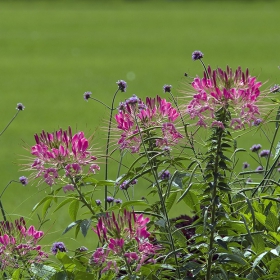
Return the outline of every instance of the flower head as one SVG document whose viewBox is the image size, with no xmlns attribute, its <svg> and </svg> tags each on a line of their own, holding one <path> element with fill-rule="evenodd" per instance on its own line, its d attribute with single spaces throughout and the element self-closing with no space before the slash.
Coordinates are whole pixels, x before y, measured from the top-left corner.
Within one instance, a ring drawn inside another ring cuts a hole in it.
<svg viewBox="0 0 280 280">
<path fill-rule="evenodd" d="M 50 186 L 54 185 L 60 176 L 58 171 L 63 172 L 65 177 L 74 177 L 84 173 L 94 173 L 99 170 L 99 166 L 95 162 L 97 158 L 91 154 L 92 152 L 89 147 L 89 140 L 85 137 L 83 132 L 79 132 L 73 135 L 70 126 L 69 129 L 65 131 L 61 129 L 52 133 L 48 133 L 44 131 L 40 134 L 36 134 L 35 137 L 36 144 L 31 147 L 31 154 L 35 157 L 29 169 L 34 170 L 36 178 L 41 176 L 45 182 Z M 69 187 L 65 189 L 66 191 Z"/>
<path fill-rule="evenodd" d="M 192 58 L 194 61 L 197 60 L 202 59 L 204 55 L 202 55 L 204 54 L 200 51 L 197 50 L 192 53 Z"/>
<path fill-rule="evenodd" d="M 170 174 L 169 170 L 163 170 L 163 171 L 159 173 L 159 178 L 162 180 L 169 180 L 171 178 L 171 174 Z"/>
<path fill-rule="evenodd" d="M 262 171 L 263 171 L 263 167 L 262 166 L 258 166 L 256 169 L 256 171 L 259 171 L 257 172 Z"/>
<path fill-rule="evenodd" d="M 100 217 L 96 226 L 93 230 L 97 234 L 100 241 L 103 246 L 99 248 L 94 252 L 90 261 L 90 265 L 98 265 L 102 267 L 101 275 L 109 269 L 113 269 L 111 261 L 112 255 L 116 259 L 115 257 L 126 258 L 133 271 L 138 271 L 142 265 L 150 261 L 155 262 L 154 256 L 156 255 L 159 246 L 151 243 L 149 238 L 151 234 L 147 229 L 147 224 L 149 223 L 150 219 L 143 216 L 143 214 L 138 215 L 133 212 L 125 211 L 121 214 L 116 215 L 113 213 L 106 213 L 105 215 Z"/>
<path fill-rule="evenodd" d="M 121 92 L 126 92 L 127 84 L 124 80 L 119 80 L 115 83 L 117 83 L 118 87 Z"/>
<path fill-rule="evenodd" d="M 62 242 L 56 242 L 54 243 L 53 244 L 51 250 L 54 255 L 56 255 L 58 251 L 62 252 L 66 252 L 66 248 L 64 243 Z"/>
<path fill-rule="evenodd" d="M 114 200 L 114 198 L 110 196 L 107 196 L 106 200 L 108 203 L 112 203 Z"/>
<path fill-rule="evenodd" d="M 239 66 L 235 72 L 229 66 L 225 71 L 219 68 L 213 71 L 210 66 L 209 66 L 203 78 L 196 77 L 191 84 L 196 93 L 194 94 L 192 99 L 188 105 L 186 110 L 191 119 L 199 118 L 198 119 L 197 125 L 207 127 L 216 117 L 217 112 L 222 108 L 230 112 L 231 121 L 228 125 L 234 129 L 239 129 L 244 128 L 246 124 L 250 125 L 257 120 L 260 113 L 257 104 L 258 98 L 260 94 L 260 90 L 261 82 L 257 82 L 255 77 L 249 76 L 248 68 L 244 74 Z"/>
<path fill-rule="evenodd" d="M 21 111 L 25 109 L 25 106 L 21 103 L 17 103 L 17 105 L 16 109 L 19 111 Z"/>
<path fill-rule="evenodd" d="M 27 177 L 23 176 L 22 176 L 18 178 L 20 179 L 19 180 L 22 185 L 25 186 L 28 184 L 28 180 Z"/>
<path fill-rule="evenodd" d="M 168 93 L 166 92 L 170 93 L 171 91 L 172 86 L 170 85 L 164 85 L 163 88 L 164 93 Z"/>
<path fill-rule="evenodd" d="M 243 169 L 247 169 L 250 165 L 246 162 L 244 162 L 243 165 Z"/>
<path fill-rule="evenodd" d="M 270 150 L 262 150 L 259 154 L 260 157 L 267 157 L 271 156 L 271 154 Z"/>
<path fill-rule="evenodd" d="M 275 93 L 280 92 L 280 86 L 277 84 L 276 84 L 270 88 L 270 92 L 273 93 Z"/>
<path fill-rule="evenodd" d="M 141 144 L 141 140 L 140 131 L 144 139 L 147 135 L 142 131 L 150 128 L 149 135 L 154 135 L 154 145 L 157 147 L 168 146 L 177 144 L 178 140 L 183 137 L 177 130 L 174 125 L 175 120 L 178 118 L 179 114 L 176 109 L 172 107 L 171 103 L 157 96 L 157 98 L 146 98 L 146 102 L 144 102 L 140 99 L 134 96 L 124 102 L 123 102 L 119 108 L 119 112 L 115 117 L 117 124 L 117 129 L 123 131 L 118 142 L 120 149 L 130 149 L 133 154 L 139 151 Z"/>
<path fill-rule="evenodd" d="M 13 268 L 17 268 L 26 264 L 31 263 L 40 262 L 48 257 L 48 256 L 45 252 L 41 250 L 41 246 L 37 244 L 44 234 L 42 231 L 37 231 L 33 225 L 27 228 L 24 218 L 19 219 L 14 221 L 15 222 L 3 221 L 0 222 L 0 267 L 2 271 L 6 267 Z"/>
<path fill-rule="evenodd" d="M 260 150 L 262 146 L 260 144 L 256 144 L 254 145 L 249 149 L 253 152 L 258 152 Z"/>
<path fill-rule="evenodd" d="M 100 206 L 101 204 L 101 200 L 100 199 L 96 199 L 95 201 L 97 206 Z"/>
<path fill-rule="evenodd" d="M 90 100 L 90 96 L 93 94 L 90 92 L 85 92 L 84 94 L 84 98 L 87 102 L 88 100 L 89 98 Z"/>
</svg>

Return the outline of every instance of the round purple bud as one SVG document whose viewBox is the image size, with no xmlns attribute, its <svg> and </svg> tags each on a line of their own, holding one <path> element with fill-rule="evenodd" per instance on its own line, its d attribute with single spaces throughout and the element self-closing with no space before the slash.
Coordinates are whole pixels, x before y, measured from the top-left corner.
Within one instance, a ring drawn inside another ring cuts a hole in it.
<svg viewBox="0 0 280 280">
<path fill-rule="evenodd" d="M 117 204 L 121 204 L 122 202 L 122 200 L 120 199 L 116 199 L 113 201 Z"/>
<path fill-rule="evenodd" d="M 262 166 L 258 166 L 256 169 L 256 171 L 259 171 L 257 172 L 262 171 L 263 171 L 263 167 Z"/>
<path fill-rule="evenodd" d="M 106 198 L 106 199 L 108 203 L 112 203 L 114 200 L 114 198 L 109 196 Z"/>
<path fill-rule="evenodd" d="M 192 59 L 195 60 L 193 61 L 198 60 L 203 58 L 203 53 L 200 51 L 194 51 L 192 54 Z"/>
<path fill-rule="evenodd" d="M 56 255 L 58 251 L 62 252 L 66 252 L 66 248 L 63 242 L 55 242 L 54 244 L 53 242 L 52 248 L 51 250 L 54 255 Z"/>
<path fill-rule="evenodd" d="M 261 124 L 262 120 L 263 119 L 257 119 L 251 124 L 254 126 L 259 126 Z"/>
<path fill-rule="evenodd" d="M 270 93 L 275 93 L 280 92 L 280 86 L 277 84 L 274 85 L 274 86 L 270 88 Z"/>
<path fill-rule="evenodd" d="M 84 95 L 83 95 L 85 100 L 86 100 L 87 102 L 90 97 L 92 93 L 90 92 L 85 92 Z"/>
<path fill-rule="evenodd" d="M 267 157 L 271 156 L 270 150 L 262 150 L 259 154 L 260 157 Z"/>
<path fill-rule="evenodd" d="M 126 92 L 127 84 L 124 80 L 119 80 L 116 82 L 118 85 L 118 87 L 121 92 Z"/>
<path fill-rule="evenodd" d="M 249 166 L 250 165 L 246 162 L 244 162 L 243 165 L 243 169 L 247 169 Z"/>
<path fill-rule="evenodd" d="M 171 91 L 172 86 L 170 85 L 164 85 L 163 88 L 164 93 L 170 93 Z"/>
<path fill-rule="evenodd" d="M 260 144 L 256 144 L 254 145 L 249 149 L 253 152 L 258 152 L 260 150 L 262 146 Z"/>
<path fill-rule="evenodd" d="M 170 172 L 167 170 L 160 172 L 159 177 L 161 178 L 159 179 L 165 180 L 169 180 L 171 176 Z"/>
<path fill-rule="evenodd" d="M 101 200 L 97 199 L 98 200 L 95 200 L 97 206 L 100 206 L 101 204 Z"/>
<path fill-rule="evenodd" d="M 131 105 L 135 104 L 139 102 L 139 98 L 135 95 L 133 95 L 133 96 L 126 100 L 126 104 L 130 104 Z"/>
<path fill-rule="evenodd" d="M 21 111 L 25 109 L 25 106 L 21 103 L 17 103 L 17 105 L 16 109 L 19 111 Z"/>
<path fill-rule="evenodd" d="M 19 176 L 19 180 L 22 185 L 25 186 L 28 184 L 28 180 L 25 176 L 21 176 L 20 178 Z"/>
</svg>

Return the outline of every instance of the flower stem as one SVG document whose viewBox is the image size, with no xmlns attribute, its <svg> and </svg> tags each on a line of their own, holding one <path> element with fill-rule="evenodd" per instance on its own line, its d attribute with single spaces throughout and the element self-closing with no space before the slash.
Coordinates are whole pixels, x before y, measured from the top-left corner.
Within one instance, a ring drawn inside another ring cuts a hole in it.
<svg viewBox="0 0 280 280">
<path fill-rule="evenodd" d="M 163 197 L 163 193 L 158 181 L 158 178 L 157 173 L 155 170 L 154 161 L 151 160 L 148 152 L 146 148 L 141 130 L 138 122 L 137 117 L 134 110 L 134 117 L 139 133 L 144 150 L 146 156 L 150 165 L 153 176 L 155 179 L 157 190 L 161 205 L 163 212 L 164 217 L 166 221 L 166 225 L 165 227 L 168 233 L 169 238 L 171 245 L 172 252 L 175 252 L 175 244 L 174 243 L 173 237 L 171 231 L 171 226 L 168 215 L 165 205 Z M 174 255 L 176 266 L 177 279 L 181 279 L 179 266 L 177 257 L 176 253 L 174 253 Z"/>
<path fill-rule="evenodd" d="M 108 178 L 108 159 L 109 153 L 110 137 L 111 133 L 112 117 L 114 109 L 114 104 L 116 96 L 119 90 L 119 88 L 118 88 L 113 97 L 110 110 L 110 115 L 108 127 L 107 141 L 106 148 L 105 166 L 105 180 L 109 179 Z M 109 186 L 105 185 L 105 211 L 107 210 L 108 206 L 107 198 L 108 194 L 108 187 Z"/>
<path fill-rule="evenodd" d="M 19 109 L 14 116 L 6 126 L 0 134 L 1 137 L 2 135 L 7 129 L 16 117 L 20 111 Z"/>
<path fill-rule="evenodd" d="M 210 190 L 211 192 L 211 228 L 209 244 L 209 250 L 207 262 L 207 269 L 206 280 L 211 280 L 211 273 L 214 245 L 214 237 L 216 225 L 216 205 L 218 181 L 219 167 L 220 154 L 222 154 L 221 148 L 223 131 L 221 128 L 217 128 L 216 127 L 215 132 L 217 136 L 217 147 L 215 153 L 215 157 L 213 173 L 213 183 Z"/>
</svg>

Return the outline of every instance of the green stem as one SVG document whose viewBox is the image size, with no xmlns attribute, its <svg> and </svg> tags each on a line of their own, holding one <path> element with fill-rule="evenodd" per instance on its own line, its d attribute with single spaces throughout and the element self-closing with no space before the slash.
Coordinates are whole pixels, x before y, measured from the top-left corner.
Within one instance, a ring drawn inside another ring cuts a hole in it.
<svg viewBox="0 0 280 280">
<path fill-rule="evenodd" d="M 19 109 L 16 114 L 14 116 L 6 126 L 0 134 L 1 137 L 2 135 L 7 129 L 16 117 L 20 111 Z"/>
<path fill-rule="evenodd" d="M 211 192 L 212 196 L 211 207 L 212 205 L 211 214 L 211 228 L 209 246 L 209 254 L 207 262 L 207 269 L 206 280 L 211 280 L 211 273 L 212 263 L 214 244 L 214 237 L 216 225 L 215 226 L 216 220 L 216 203 L 217 191 L 218 183 L 219 165 L 220 155 L 221 151 L 222 133 L 223 132 L 221 128 L 217 128 L 216 131 L 218 135 L 218 139 L 217 146 L 216 155 L 214 165 L 213 175 L 214 179 Z"/>
<path fill-rule="evenodd" d="M 166 227 L 171 245 L 171 248 L 174 253 L 175 251 L 175 246 L 173 238 L 171 231 L 171 225 L 168 216 L 167 212 L 163 198 L 163 193 L 158 181 L 158 177 L 156 172 L 155 169 L 154 162 L 151 161 L 150 158 L 149 154 L 144 143 L 144 141 L 142 133 L 138 122 L 137 117 L 134 110 L 134 117 L 139 133 L 144 150 L 146 156 L 151 167 L 151 170 L 155 179 L 157 189 L 160 201 L 164 216 L 166 220 Z M 175 253 L 174 256 L 176 265 L 176 269 L 177 277 L 179 280 L 181 278 L 177 256 Z"/>
<path fill-rule="evenodd" d="M 108 127 L 107 141 L 106 148 L 105 168 L 105 180 L 109 179 L 108 178 L 108 158 L 109 154 L 110 136 L 111 133 L 112 117 L 114 109 L 114 104 L 116 96 L 119 90 L 119 88 L 118 88 L 113 97 L 110 110 L 110 115 Z M 105 185 L 105 211 L 107 210 L 108 206 L 107 198 L 108 194 L 108 187 L 109 186 Z"/>
<path fill-rule="evenodd" d="M 77 191 L 79 195 L 79 197 L 83 204 L 89 209 L 93 216 L 95 216 L 95 212 L 93 210 L 91 206 L 84 197 L 84 196 L 75 182 L 72 176 L 70 176 L 70 179 L 74 187 Z"/>
</svg>

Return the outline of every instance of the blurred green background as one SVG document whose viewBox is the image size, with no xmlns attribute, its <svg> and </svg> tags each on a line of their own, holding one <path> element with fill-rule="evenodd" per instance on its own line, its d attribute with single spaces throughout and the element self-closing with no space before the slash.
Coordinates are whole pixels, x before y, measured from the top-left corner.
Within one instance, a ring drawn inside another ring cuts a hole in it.
<svg viewBox="0 0 280 280">
<path fill-rule="evenodd" d="M 135 94 L 140 97 L 161 95 L 163 84 L 173 84 L 173 94 L 181 96 L 179 90 L 186 88 L 185 72 L 192 76 L 202 73 L 201 63 L 190 60 L 193 50 L 201 50 L 205 55 L 204 62 L 214 68 L 229 65 L 233 68 L 240 66 L 247 68 L 263 82 L 268 81 L 264 88 L 279 82 L 280 73 L 277 67 L 280 63 L 279 49 L 280 41 L 279 11 L 280 2 L 276 1 L 132 1 L 112 1 L 108 0 L 96 1 L 28 1 L 0 1 L 0 110 L 1 114 L 0 125 L 1 131 L 16 112 L 15 107 L 18 102 L 22 102 L 26 107 L 0 139 L 1 145 L 0 152 L 1 190 L 11 180 L 16 180 L 23 175 L 28 176 L 28 173 L 18 171 L 22 156 L 28 156 L 28 152 L 21 147 L 25 144 L 29 146 L 34 144 L 33 135 L 43 130 L 50 131 L 60 128 L 66 129 L 70 124 L 74 131 L 84 130 L 88 136 L 94 133 L 96 146 L 105 151 L 102 129 L 107 123 L 108 111 L 91 99 L 88 103 L 83 100 L 83 92 L 92 91 L 94 97 L 108 104 L 116 88 L 116 80 L 125 79 L 128 84 L 127 93 L 118 94 L 117 103 Z M 18 213 L 29 216 L 33 206 L 49 191 L 49 187 L 41 186 L 37 188 L 35 182 L 24 187 L 15 183 L 8 188 L 3 197 L 4 208 L 14 219 Z M 66 214 L 57 216 L 51 215 L 51 221 L 47 225 L 50 235 L 44 242 L 72 239 L 73 234 L 69 233 L 62 238 L 58 237 L 62 229 L 71 222 Z M 258 133 L 254 140 L 245 138 L 243 147 L 248 148 L 255 144 L 266 140 Z M 75 244 L 89 246 L 91 240 L 80 237 Z M 36 216 L 32 215 L 32 222 L 36 224 Z M 138 196 L 143 196 L 139 186 Z M 101 169 L 100 177 L 104 175 Z M 111 177 L 116 172 L 110 172 Z"/>
</svg>

